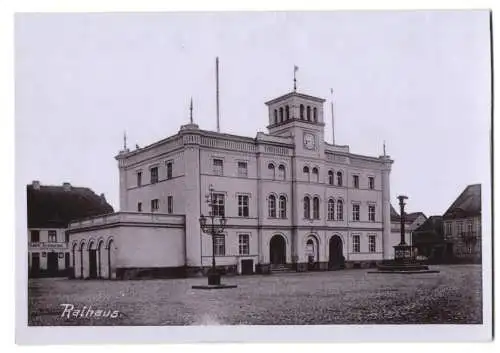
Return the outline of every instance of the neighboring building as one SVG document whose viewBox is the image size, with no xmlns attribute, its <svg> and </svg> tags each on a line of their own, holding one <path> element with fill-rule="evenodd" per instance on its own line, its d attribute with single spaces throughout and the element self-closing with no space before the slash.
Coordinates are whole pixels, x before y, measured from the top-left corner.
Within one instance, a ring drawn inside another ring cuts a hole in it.
<svg viewBox="0 0 500 353">
<path fill-rule="evenodd" d="M 413 241 L 412 236 L 413 231 L 423 224 L 427 219 L 424 213 L 420 212 L 414 212 L 410 213 L 405 213 L 405 240 L 406 244 L 411 245 Z M 390 237 L 391 251 L 391 258 L 395 257 L 394 256 L 394 250 L 393 246 L 398 245 L 401 241 L 401 218 L 398 212 L 394 208 L 391 203 L 390 211 L 391 215 L 391 233 Z"/>
<path fill-rule="evenodd" d="M 444 228 L 444 239 L 452 244 L 452 249 L 453 255 L 458 261 L 477 262 L 481 262 L 481 184 L 468 185 L 464 190 L 448 209 L 443 216 Z"/>
<path fill-rule="evenodd" d="M 450 243 L 447 243 L 444 238 L 443 227 L 443 217 L 435 215 L 430 217 L 419 227 L 413 231 L 413 245 L 417 250 L 417 255 L 423 256 L 427 258 L 430 263 L 444 263 L 450 261 L 453 254 L 450 252 L 452 248 Z"/>
<path fill-rule="evenodd" d="M 106 202 L 104 195 L 98 196 L 89 188 L 75 187 L 66 182 L 61 186 L 50 186 L 40 185 L 40 181 L 34 181 L 31 185 L 27 185 L 27 210 L 28 232 L 28 265 L 30 277 L 68 275 L 72 266 L 68 247 L 69 237 L 67 230 L 68 223 L 73 220 L 89 216 L 113 212 L 113 208 Z"/>
<path fill-rule="evenodd" d="M 76 277 L 128 278 L 139 274 L 180 275 L 203 271 L 210 266 L 212 253 L 211 237 L 200 231 L 199 216 L 210 213 L 205 198 L 211 184 L 216 192 L 217 206 L 215 212 L 228 218 L 224 235 L 216 239 L 215 253 L 217 266 L 228 272 L 253 272 L 266 273 L 275 268 L 286 266 L 299 271 L 370 265 L 392 256 L 390 205 L 390 172 L 393 161 L 388 156 L 372 157 L 352 153 L 348 147 L 325 143 L 323 99 L 295 92 L 268 101 L 269 117 L 268 134 L 260 132 L 253 138 L 202 130 L 195 124 L 184 125 L 177 134 L 132 152 L 125 148 L 117 157 L 120 177 L 120 212 L 111 216 L 93 218 L 72 223 L 69 230 Z"/>
</svg>

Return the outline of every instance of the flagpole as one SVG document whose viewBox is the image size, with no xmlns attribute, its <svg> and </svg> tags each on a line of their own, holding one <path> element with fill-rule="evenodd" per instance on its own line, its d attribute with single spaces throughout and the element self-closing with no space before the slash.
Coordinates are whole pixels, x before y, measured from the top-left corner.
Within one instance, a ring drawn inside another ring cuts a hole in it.
<svg viewBox="0 0 500 353">
<path fill-rule="evenodd" d="M 296 92 L 296 73 L 298 69 L 298 68 L 295 64 L 294 69 L 294 92 Z"/>
<path fill-rule="evenodd" d="M 219 59 L 220 58 L 216 57 L 216 105 L 217 125 L 217 132 L 220 132 L 220 121 L 219 102 Z"/>
<path fill-rule="evenodd" d="M 331 109 L 332 127 L 332 144 L 335 145 L 335 136 L 334 119 L 334 113 L 333 96 L 333 88 L 331 88 L 331 96 L 332 94 L 331 101 Z"/>
<path fill-rule="evenodd" d="M 190 123 L 193 124 L 193 100 L 191 96 L 190 105 Z"/>
</svg>

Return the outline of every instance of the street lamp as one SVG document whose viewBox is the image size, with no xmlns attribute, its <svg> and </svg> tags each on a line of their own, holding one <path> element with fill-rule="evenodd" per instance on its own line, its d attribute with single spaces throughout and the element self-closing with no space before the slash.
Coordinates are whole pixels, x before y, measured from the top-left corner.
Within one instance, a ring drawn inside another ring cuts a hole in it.
<svg viewBox="0 0 500 353">
<path fill-rule="evenodd" d="M 221 216 L 216 210 L 216 200 L 213 186 L 210 184 L 209 190 L 209 194 L 206 195 L 206 201 L 209 205 L 209 215 L 206 217 L 202 214 L 199 220 L 200 226 L 202 231 L 207 234 L 210 234 L 212 238 L 212 265 L 210 270 L 208 274 L 208 285 L 220 285 L 220 274 L 216 271 L 215 252 L 216 244 L 215 242 L 216 236 L 223 232 L 225 228 L 227 221 L 223 214 Z"/>
</svg>

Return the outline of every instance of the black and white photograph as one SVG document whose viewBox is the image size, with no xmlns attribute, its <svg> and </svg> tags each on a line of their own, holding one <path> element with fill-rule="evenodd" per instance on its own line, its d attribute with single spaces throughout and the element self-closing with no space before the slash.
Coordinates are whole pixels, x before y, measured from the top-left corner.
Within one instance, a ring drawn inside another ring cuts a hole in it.
<svg viewBox="0 0 500 353">
<path fill-rule="evenodd" d="M 492 313 L 492 179 L 492 81 L 491 12 L 487 10 L 410 11 L 120 12 L 82 13 L 16 13 L 14 18 L 16 217 L 16 274 L 23 311 L 16 314 L 25 335 L 47 335 L 37 328 L 93 327 L 95 333 L 110 327 L 198 327 L 226 327 L 229 341 L 231 327 L 274 328 L 289 326 L 354 330 L 364 326 L 385 332 L 422 327 L 422 339 L 451 326 L 447 339 L 461 339 L 460 331 L 484 341 L 491 337 Z"/>
</svg>

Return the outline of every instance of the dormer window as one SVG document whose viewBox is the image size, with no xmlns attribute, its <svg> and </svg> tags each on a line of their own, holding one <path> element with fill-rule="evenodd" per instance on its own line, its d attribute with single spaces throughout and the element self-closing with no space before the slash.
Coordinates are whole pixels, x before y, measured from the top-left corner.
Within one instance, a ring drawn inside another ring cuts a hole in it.
<svg viewBox="0 0 500 353">
<path fill-rule="evenodd" d="M 311 110 L 310 106 L 307 106 L 307 120 L 310 121 L 311 121 Z"/>
<path fill-rule="evenodd" d="M 313 109 L 313 121 L 316 122 L 317 122 L 317 109 L 315 106 Z"/>
<path fill-rule="evenodd" d="M 277 109 L 275 109 L 274 112 L 274 124 L 277 124 L 278 122 L 278 116 Z"/>
<path fill-rule="evenodd" d="M 289 120 L 290 118 L 289 111 L 289 107 L 290 106 L 286 105 L 285 110 L 286 116 L 286 120 Z"/>
<path fill-rule="evenodd" d="M 283 110 L 282 106 L 280 109 L 279 107 L 279 112 L 280 120 L 281 124 L 284 120 Z"/>
<path fill-rule="evenodd" d="M 303 104 L 301 104 L 300 107 L 300 119 L 303 120 L 304 120 L 304 110 L 305 108 Z"/>
</svg>

